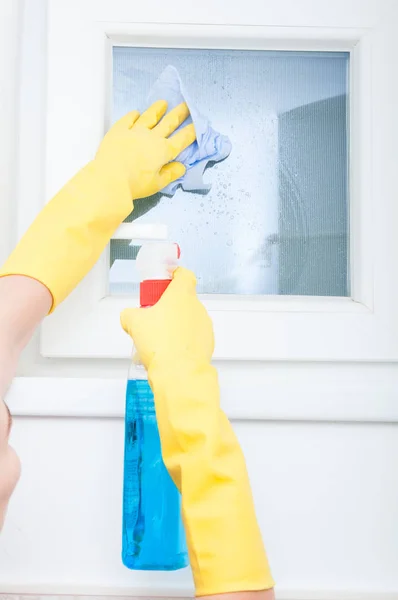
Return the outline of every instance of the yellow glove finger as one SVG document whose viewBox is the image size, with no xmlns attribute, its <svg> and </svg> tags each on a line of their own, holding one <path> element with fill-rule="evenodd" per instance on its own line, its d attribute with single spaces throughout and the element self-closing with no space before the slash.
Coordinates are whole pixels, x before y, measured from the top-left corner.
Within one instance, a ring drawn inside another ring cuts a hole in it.
<svg viewBox="0 0 398 600">
<path fill-rule="evenodd" d="M 170 161 L 175 160 L 180 153 L 189 146 L 196 140 L 196 134 L 195 129 L 193 124 L 189 124 L 174 135 L 168 139 L 169 157 Z"/>
<path fill-rule="evenodd" d="M 121 315 L 121 324 L 123 328 L 133 339 L 137 349 L 145 365 L 149 364 L 151 356 L 155 350 L 159 351 L 164 342 L 173 338 L 173 344 L 177 347 L 181 347 L 185 351 L 193 345 L 198 344 L 207 355 L 211 356 L 214 346 L 214 339 L 211 322 L 205 309 L 198 299 L 196 293 L 196 278 L 192 272 L 181 267 L 173 271 L 173 280 L 155 306 L 150 308 L 123 311 Z M 178 343 L 177 339 L 181 333 L 183 338 L 188 337 L 185 341 Z M 166 352 L 172 351 L 170 347 Z"/>
<path fill-rule="evenodd" d="M 177 302 L 182 305 L 193 298 L 197 301 L 196 294 L 196 289 L 197 281 L 193 272 L 183 267 L 179 267 L 173 271 L 173 279 L 171 283 L 167 288 L 160 299 L 155 306 L 159 310 L 167 306 L 167 308 L 170 306 L 175 307 Z M 151 312 L 146 309 L 145 308 L 146 313 Z"/>
<path fill-rule="evenodd" d="M 107 133 L 106 136 L 108 140 L 112 137 L 120 135 L 121 132 L 132 128 L 135 123 L 139 119 L 140 115 L 139 111 L 135 110 L 128 113 L 118 120 L 110 129 Z"/>
<path fill-rule="evenodd" d="M 129 308 L 123 310 L 120 316 L 120 322 L 123 329 L 126 333 L 130 335 L 133 339 L 137 332 L 137 328 L 139 327 L 141 320 L 143 316 L 143 309 L 137 308 Z M 144 309 L 147 311 L 150 309 Z"/>
<path fill-rule="evenodd" d="M 171 303 L 173 306 L 176 298 L 180 298 L 184 295 L 188 295 L 192 297 L 196 296 L 196 285 L 197 283 L 195 275 L 190 270 L 180 267 L 173 272 L 173 280 L 156 305 L 159 310 L 163 305 Z M 129 334 L 134 340 L 134 337 L 139 331 L 141 324 L 147 320 L 151 321 L 152 317 L 151 312 L 154 311 L 150 308 L 141 309 L 134 308 L 123 310 L 120 316 L 121 325 L 125 332 Z M 177 165 L 182 163 L 173 163 Z"/>
<path fill-rule="evenodd" d="M 173 280 L 172 285 L 169 286 L 162 297 L 160 301 L 162 301 L 162 298 L 167 299 L 168 297 L 177 295 L 179 296 L 184 293 L 190 296 L 196 296 L 196 289 L 197 281 L 195 276 L 193 272 L 183 267 L 179 267 L 174 271 L 173 276 Z"/>
<path fill-rule="evenodd" d="M 196 299 L 196 277 L 192 272 L 186 269 L 180 267 L 173 272 L 173 280 L 156 305 L 152 308 L 138 309 L 136 308 L 123 310 L 120 316 L 120 323 L 125 332 L 131 336 L 136 344 L 137 351 L 144 351 L 144 355 L 141 357 L 145 362 L 148 358 L 146 353 L 153 351 L 149 337 L 150 333 L 153 329 L 157 332 L 156 318 L 162 321 L 168 316 L 176 314 L 176 306 L 182 306 L 186 307 L 188 302 Z M 195 302 L 196 316 L 202 315 L 203 307 L 198 307 Z M 156 339 L 159 335 L 158 332 L 155 335 Z"/>
<path fill-rule="evenodd" d="M 189 111 L 188 107 L 186 103 L 182 103 L 174 108 L 168 114 L 164 116 L 160 123 L 153 129 L 154 133 L 160 137 L 168 138 L 189 116 Z"/>
<path fill-rule="evenodd" d="M 168 106 L 167 102 L 163 100 L 159 100 L 150 106 L 139 118 L 136 122 L 136 126 L 144 127 L 148 129 L 153 129 L 160 121 L 167 111 Z"/>
<path fill-rule="evenodd" d="M 159 177 L 159 188 L 162 189 L 169 184 L 183 176 L 185 174 L 186 170 L 185 166 L 179 162 L 171 162 L 166 165 L 160 170 Z"/>
<path fill-rule="evenodd" d="M 176 281 L 175 285 L 182 286 L 186 289 L 191 293 L 195 293 L 196 289 L 197 280 L 193 272 L 183 267 L 180 267 L 174 271 L 173 281 Z"/>
</svg>

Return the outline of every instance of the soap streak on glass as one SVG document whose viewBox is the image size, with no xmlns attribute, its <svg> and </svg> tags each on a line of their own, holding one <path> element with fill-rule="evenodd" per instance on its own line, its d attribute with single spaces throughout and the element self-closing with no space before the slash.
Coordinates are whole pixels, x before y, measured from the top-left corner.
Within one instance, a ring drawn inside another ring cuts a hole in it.
<svg viewBox="0 0 398 600">
<path fill-rule="evenodd" d="M 170 238 L 179 242 L 184 251 L 184 265 L 197 273 L 199 292 L 212 294 L 348 296 L 350 292 L 349 269 L 348 127 L 348 53 L 203 50 L 114 47 L 113 52 L 113 121 L 134 108 L 145 109 L 148 92 L 159 75 L 169 63 L 175 66 L 192 98 L 202 113 L 208 116 L 216 129 L 231 138 L 232 152 L 229 158 L 206 171 L 205 178 L 212 183 L 212 190 L 206 195 L 179 191 L 171 198 L 159 195 L 136 202 L 134 211 L 127 220 L 137 219 L 144 223 L 164 223 L 168 226 Z M 137 294 L 138 276 L 133 265 L 137 248 L 124 241 L 114 240 L 111 244 L 110 294 Z"/>
</svg>

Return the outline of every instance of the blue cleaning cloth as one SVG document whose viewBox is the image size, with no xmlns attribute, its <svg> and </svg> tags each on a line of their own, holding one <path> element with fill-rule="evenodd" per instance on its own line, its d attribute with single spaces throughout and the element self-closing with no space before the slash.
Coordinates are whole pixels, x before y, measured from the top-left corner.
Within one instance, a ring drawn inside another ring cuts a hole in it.
<svg viewBox="0 0 398 600">
<path fill-rule="evenodd" d="M 182 102 L 187 102 L 191 117 L 181 126 L 184 126 L 193 121 L 195 128 L 197 139 L 194 143 L 180 154 L 176 159 L 185 165 L 187 170 L 183 177 L 168 185 L 162 192 L 168 195 L 173 195 L 180 184 L 185 191 L 201 191 L 208 192 L 212 186 L 203 182 L 203 173 L 209 161 L 219 161 L 225 159 L 230 154 L 232 147 L 228 137 L 220 134 L 212 128 L 209 120 L 200 113 L 192 102 L 183 84 L 176 68 L 172 66 L 167 66 L 153 86 L 148 97 L 148 106 L 158 100 L 166 100 L 168 104 L 168 112 Z"/>
</svg>

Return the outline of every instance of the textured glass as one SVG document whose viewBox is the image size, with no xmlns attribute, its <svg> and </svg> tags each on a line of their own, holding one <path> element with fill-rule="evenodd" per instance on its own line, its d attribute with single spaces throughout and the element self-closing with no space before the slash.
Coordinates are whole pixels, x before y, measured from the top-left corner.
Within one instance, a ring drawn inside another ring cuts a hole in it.
<svg viewBox="0 0 398 600">
<path fill-rule="evenodd" d="M 132 109 L 145 107 L 145 100 L 151 86 L 168 63 L 176 67 L 198 108 L 210 118 L 214 127 L 231 138 L 233 149 L 229 158 L 206 171 L 205 178 L 212 183 L 212 190 L 206 195 L 183 192 L 180 188 L 172 199 L 160 195 L 136 202 L 134 212 L 127 220 L 137 219 L 141 222 L 168 224 L 170 239 L 179 243 L 182 249 L 183 264 L 196 272 L 200 293 L 221 294 L 268 294 L 338 296 L 349 296 L 349 218 L 347 141 L 348 137 L 348 53 L 198 50 L 115 47 L 113 51 L 113 121 Z M 110 292 L 116 294 L 137 292 L 137 277 L 134 264 L 137 246 L 130 247 L 128 241 L 111 241 Z"/>
</svg>

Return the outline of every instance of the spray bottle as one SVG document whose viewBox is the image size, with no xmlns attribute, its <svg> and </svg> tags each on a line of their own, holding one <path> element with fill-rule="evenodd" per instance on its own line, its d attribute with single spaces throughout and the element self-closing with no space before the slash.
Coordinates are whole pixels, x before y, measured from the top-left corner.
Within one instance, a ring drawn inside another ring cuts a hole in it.
<svg viewBox="0 0 398 600">
<path fill-rule="evenodd" d="M 123 527 L 122 558 L 124 565 L 131 569 L 168 571 L 182 568 L 188 565 L 188 557 L 184 530 L 181 517 L 181 501 L 180 494 L 169 475 L 162 460 L 159 434 L 156 419 L 154 397 L 149 384 L 146 369 L 135 359 L 133 350 L 133 360 L 129 370 L 126 395 L 123 502 Z M 158 301 L 170 283 L 172 268 L 176 266 L 180 255 L 180 250 L 177 244 L 166 242 L 154 242 L 142 245 L 136 259 L 136 263 L 140 276 L 140 303 L 142 307 L 152 306 Z"/>
</svg>

